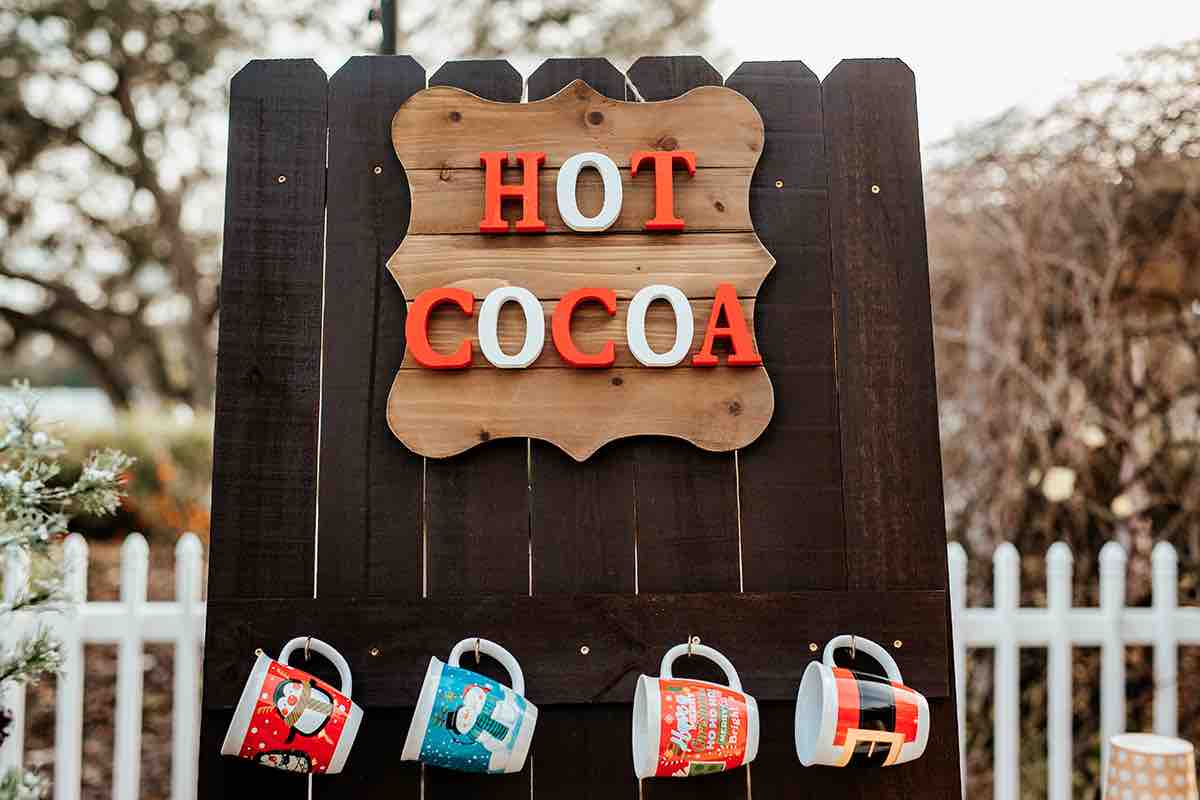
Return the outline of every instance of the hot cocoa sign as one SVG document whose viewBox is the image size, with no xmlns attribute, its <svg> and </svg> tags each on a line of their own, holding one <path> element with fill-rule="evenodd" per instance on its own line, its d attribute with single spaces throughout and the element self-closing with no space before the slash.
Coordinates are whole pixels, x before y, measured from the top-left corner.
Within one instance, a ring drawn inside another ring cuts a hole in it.
<svg viewBox="0 0 1200 800">
<path fill-rule="evenodd" d="M 393 143 L 411 184 L 412 210 L 408 234 L 387 265 L 407 300 L 406 353 L 390 392 L 387 419 L 394 434 L 413 451 L 429 457 L 447 457 L 497 437 L 533 437 L 551 442 L 581 461 L 611 440 L 632 435 L 670 435 L 717 452 L 746 446 L 761 434 L 773 414 L 773 392 L 754 338 L 754 296 L 775 262 L 754 233 L 749 214 L 749 184 L 764 143 L 763 123 L 751 102 L 726 87 L 703 87 L 666 102 L 639 103 L 610 100 L 578 80 L 545 101 L 523 104 L 492 103 L 455 88 L 437 87 L 417 93 L 397 111 L 392 124 Z"/>
</svg>

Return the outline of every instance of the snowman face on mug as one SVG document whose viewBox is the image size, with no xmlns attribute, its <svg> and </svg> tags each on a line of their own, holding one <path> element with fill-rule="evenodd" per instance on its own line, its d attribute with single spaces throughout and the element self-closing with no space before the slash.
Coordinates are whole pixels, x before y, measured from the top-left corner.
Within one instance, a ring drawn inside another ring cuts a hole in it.
<svg viewBox="0 0 1200 800">
<path fill-rule="evenodd" d="M 451 727 L 460 734 L 466 734 L 471 730 L 483 709 L 487 695 L 487 690 L 477 685 L 469 685 L 464 689 L 462 705 L 454 712 Z"/>
</svg>

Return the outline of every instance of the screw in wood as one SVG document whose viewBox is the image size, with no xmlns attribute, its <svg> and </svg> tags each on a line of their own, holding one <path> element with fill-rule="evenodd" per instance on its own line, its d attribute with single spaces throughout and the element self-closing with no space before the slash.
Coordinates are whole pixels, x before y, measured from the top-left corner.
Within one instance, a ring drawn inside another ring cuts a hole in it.
<svg viewBox="0 0 1200 800">
<path fill-rule="evenodd" d="M 279 175 L 277 179 L 277 182 L 281 184 L 286 182 L 287 178 L 285 175 Z"/>
<path fill-rule="evenodd" d="M 880 185 L 874 184 L 871 187 L 871 192 L 874 194 L 879 194 L 881 190 L 879 186 Z"/>
<path fill-rule="evenodd" d="M 581 654 L 587 656 L 590 652 L 590 648 L 586 645 L 581 646 L 579 651 Z"/>
<path fill-rule="evenodd" d="M 379 648 L 375 647 L 371 647 L 373 648 L 370 648 L 369 652 L 371 656 L 378 656 L 380 652 Z"/>
<path fill-rule="evenodd" d="M 378 175 L 382 173 L 382 167 L 378 165 L 377 164 L 374 168 L 374 174 Z"/>
<path fill-rule="evenodd" d="M 784 187 L 784 181 L 780 179 L 775 181 L 775 188 L 780 189 Z"/>
<path fill-rule="evenodd" d="M 896 639 L 893 643 L 894 648 L 898 649 L 902 647 L 903 643 L 901 639 Z"/>
<path fill-rule="evenodd" d="M 817 652 L 819 648 L 818 644 L 814 642 L 810 642 L 809 647 L 810 652 Z"/>
</svg>

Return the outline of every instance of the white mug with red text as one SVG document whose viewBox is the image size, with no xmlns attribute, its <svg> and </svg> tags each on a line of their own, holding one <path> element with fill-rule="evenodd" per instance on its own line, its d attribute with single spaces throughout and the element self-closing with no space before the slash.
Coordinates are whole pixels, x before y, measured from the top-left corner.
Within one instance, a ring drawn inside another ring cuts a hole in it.
<svg viewBox="0 0 1200 800">
<path fill-rule="evenodd" d="M 635 690 L 632 745 L 635 773 L 639 779 L 660 776 L 687 777 L 726 771 L 750 763 L 757 755 L 759 736 L 759 717 L 756 700 L 744 692 L 735 669 L 728 659 L 713 648 L 698 644 L 684 643 L 671 648 L 663 657 L 658 678 L 642 675 Z M 713 660 L 724 672 L 730 685 L 673 677 L 671 667 L 676 658 L 686 654 L 694 654 Z"/>
<path fill-rule="evenodd" d="M 221 749 L 222 754 L 247 759 L 262 765 L 299 773 L 334 774 L 342 770 L 356 736 L 363 714 L 362 709 L 351 701 L 352 681 L 348 664 L 338 651 L 323 641 L 310 637 L 297 637 L 287 643 L 276 661 L 258 650 L 256 661 L 239 701 Z M 289 657 L 301 648 L 307 658 L 310 650 L 330 660 L 337 668 L 341 683 L 340 691 L 306 672 L 289 664 Z"/>
</svg>

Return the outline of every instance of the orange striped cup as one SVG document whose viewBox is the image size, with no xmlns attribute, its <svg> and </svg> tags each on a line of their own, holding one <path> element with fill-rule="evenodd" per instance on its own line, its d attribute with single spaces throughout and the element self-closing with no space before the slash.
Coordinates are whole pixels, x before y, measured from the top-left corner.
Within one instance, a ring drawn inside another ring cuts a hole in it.
<svg viewBox="0 0 1200 800">
<path fill-rule="evenodd" d="M 884 767 L 913 761 L 923 755 L 929 735 L 930 715 L 926 698 L 905 685 L 896 662 L 883 647 L 867 639 L 841 634 L 827 644 L 821 661 L 813 661 L 806 669 L 798 692 L 795 716 L 795 746 L 800 761 L 805 765 Z M 838 667 L 833 658 L 838 648 L 848 648 L 872 657 L 887 672 L 884 676 Z"/>
</svg>

